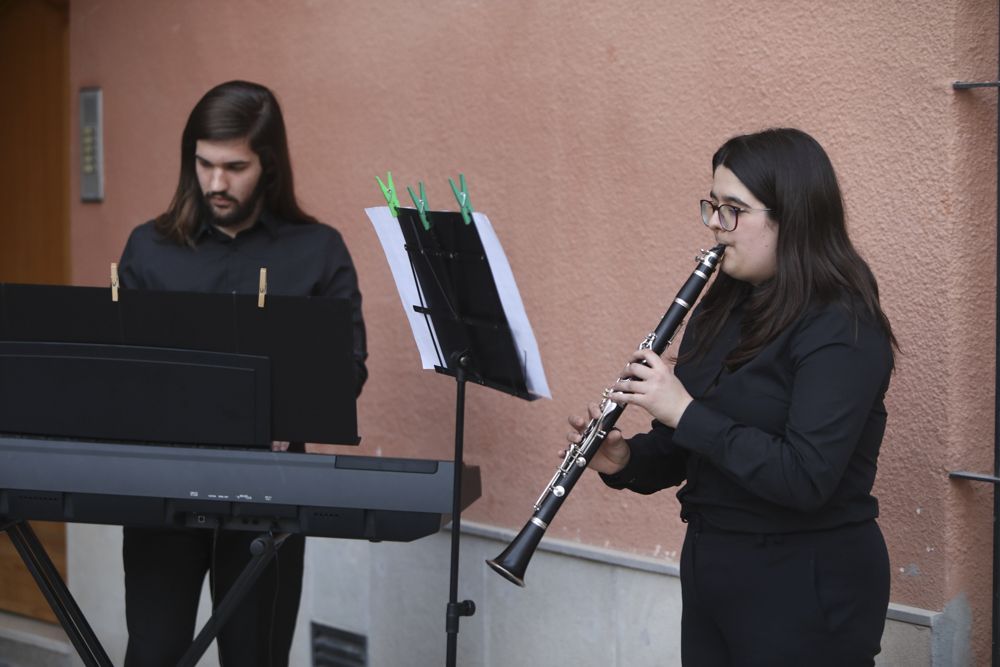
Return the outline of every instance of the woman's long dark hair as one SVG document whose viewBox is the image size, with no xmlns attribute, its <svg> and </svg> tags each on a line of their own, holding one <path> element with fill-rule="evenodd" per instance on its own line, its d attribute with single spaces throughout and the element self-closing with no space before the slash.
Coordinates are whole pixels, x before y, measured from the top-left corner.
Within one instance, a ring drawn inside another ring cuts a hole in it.
<svg viewBox="0 0 1000 667">
<path fill-rule="evenodd" d="M 280 107 L 273 93 L 264 86 L 246 81 L 232 81 L 215 86 L 204 95 L 191 112 L 182 135 L 180 178 L 169 209 L 155 220 L 155 227 L 160 234 L 180 244 L 193 244 L 192 237 L 208 213 L 195 171 L 195 153 L 197 140 L 226 140 L 247 138 L 251 149 L 260 157 L 262 168 L 261 181 L 258 185 L 265 209 L 286 220 L 299 223 L 316 223 L 315 219 L 302 211 L 296 201 L 284 122 Z"/>
<path fill-rule="evenodd" d="M 889 322 L 880 306 L 877 283 L 870 269 L 852 245 L 847 232 L 842 196 L 833 167 L 823 148 L 809 135 L 797 129 L 781 128 L 730 138 L 712 157 L 713 174 L 720 165 L 728 168 L 767 209 L 778 228 L 776 273 L 771 279 L 756 287 L 720 273 L 703 298 L 700 311 L 690 324 L 696 339 L 692 357 L 705 352 L 738 302 L 747 299 L 739 344 L 725 360 L 730 369 L 749 361 L 807 310 L 808 305 L 840 301 L 858 317 L 867 317 L 883 328 L 894 348 L 899 348 Z"/>
</svg>

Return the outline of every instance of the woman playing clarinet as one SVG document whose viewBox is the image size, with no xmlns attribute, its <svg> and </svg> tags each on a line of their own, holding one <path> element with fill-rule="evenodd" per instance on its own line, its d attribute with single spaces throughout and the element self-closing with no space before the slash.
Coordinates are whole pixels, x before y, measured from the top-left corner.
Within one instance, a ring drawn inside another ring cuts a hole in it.
<svg viewBox="0 0 1000 667">
<path fill-rule="evenodd" d="M 880 645 L 889 596 L 889 565 L 885 544 L 876 519 L 879 505 L 871 493 L 886 422 L 884 398 L 892 372 L 896 341 L 879 301 L 875 278 L 848 238 L 840 189 L 828 155 L 812 137 L 795 129 L 773 129 L 730 139 L 712 156 L 712 190 L 700 203 L 701 219 L 725 250 L 719 273 L 690 318 L 675 364 L 647 350 L 637 351 L 609 397 L 620 405 L 637 405 L 653 417 L 651 430 L 626 439 L 617 431 L 610 432 L 590 464 L 609 487 L 647 494 L 680 484 L 681 519 L 688 524 L 681 556 L 683 664 L 691 667 L 872 666 Z M 577 442 L 587 420 L 571 416 L 570 442 Z"/>
</svg>

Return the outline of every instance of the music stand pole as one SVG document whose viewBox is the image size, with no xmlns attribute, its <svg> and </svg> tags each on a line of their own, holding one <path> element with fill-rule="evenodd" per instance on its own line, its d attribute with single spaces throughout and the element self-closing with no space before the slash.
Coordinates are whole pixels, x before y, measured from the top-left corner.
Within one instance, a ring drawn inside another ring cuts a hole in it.
<svg viewBox="0 0 1000 667">
<path fill-rule="evenodd" d="M 449 599 L 446 614 L 447 652 L 446 663 L 447 667 L 455 667 L 457 656 L 457 641 L 461 616 L 472 616 L 475 612 L 475 603 L 471 600 L 464 600 L 458 603 L 457 596 L 460 551 L 461 509 L 464 426 L 465 391 L 466 383 L 466 368 L 470 361 L 468 353 L 454 353 L 456 376 L 456 413 L 454 470 L 452 516 Z"/>
</svg>

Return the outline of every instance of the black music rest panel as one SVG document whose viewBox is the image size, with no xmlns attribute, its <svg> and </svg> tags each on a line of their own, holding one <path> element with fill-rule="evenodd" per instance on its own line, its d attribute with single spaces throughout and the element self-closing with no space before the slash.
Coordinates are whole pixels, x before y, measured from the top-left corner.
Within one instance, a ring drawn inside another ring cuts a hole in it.
<svg viewBox="0 0 1000 667">
<path fill-rule="evenodd" d="M 456 361 L 451 354 L 473 352 L 465 379 L 528 400 L 538 398 L 527 391 L 524 367 L 510 328 L 478 228 L 465 223 L 460 212 L 433 211 L 434 225 L 425 230 L 415 209 L 398 207 L 398 220 L 412 269 L 419 284 L 423 302 L 409 305 L 433 322 L 433 330 L 440 345 L 438 372 L 456 376 Z"/>
<path fill-rule="evenodd" d="M 234 446 L 270 447 L 271 381 L 268 357 L 194 350 L 36 341 L 26 342 L 0 340 L 0 427 L 14 433 L 98 440 L 129 440 L 144 432 L 151 441 L 165 443 L 188 442 Z"/>
<path fill-rule="evenodd" d="M 123 441 L 197 445 L 208 444 L 269 447 L 271 440 L 341 444 L 359 444 L 355 403 L 357 393 L 350 303 L 345 299 L 268 295 L 262 309 L 256 295 L 216 294 L 120 289 L 118 301 L 113 301 L 108 288 L 0 284 L 0 340 L 12 343 L 99 346 L 127 351 L 158 348 L 178 353 L 231 355 L 231 359 L 255 357 L 268 359 L 268 405 L 261 404 L 257 389 L 261 378 L 250 381 L 205 374 L 206 366 L 200 366 L 189 377 L 181 374 L 196 367 L 178 364 L 164 381 L 164 376 L 128 388 L 136 394 L 131 410 L 132 420 L 114 425 Z M 222 397 L 234 383 L 256 396 L 252 414 L 237 417 L 245 423 L 235 437 L 221 435 L 222 429 L 211 422 L 235 401 L 209 400 L 197 421 L 188 418 L 191 429 L 165 436 L 153 422 L 185 415 L 184 388 L 195 385 Z M 86 422 L 77 430 L 72 396 L 61 395 L 59 401 L 42 401 L 39 408 L 61 413 L 65 429 L 56 432 L 25 427 L 9 404 L 0 401 L 0 432 L 104 439 L 112 436 L 90 436 Z M 19 375 L 34 375 L 38 384 L 54 384 L 67 367 L 54 368 L 51 360 L 32 365 L 39 358 L 29 355 L 16 359 L 8 352 L 9 363 L 17 363 Z M 104 375 L 113 373 L 123 365 L 105 354 L 108 370 L 98 367 L 96 358 L 88 362 L 92 373 Z M 260 439 L 258 421 L 264 419 L 268 433 Z M 216 439 L 205 440 L 200 433 L 216 429 Z M 123 384 L 107 382 L 112 391 L 125 392 Z M 248 429 L 254 431 L 253 443 L 245 441 Z"/>
<path fill-rule="evenodd" d="M 450 518 L 454 462 L 348 456 L 105 443 L 0 436 L 0 517 L 138 526 L 183 526 L 300 533 L 305 535 L 379 541 L 411 541 L 437 532 Z M 463 469 L 463 507 L 469 506 L 482 493 L 478 467 Z"/>
</svg>

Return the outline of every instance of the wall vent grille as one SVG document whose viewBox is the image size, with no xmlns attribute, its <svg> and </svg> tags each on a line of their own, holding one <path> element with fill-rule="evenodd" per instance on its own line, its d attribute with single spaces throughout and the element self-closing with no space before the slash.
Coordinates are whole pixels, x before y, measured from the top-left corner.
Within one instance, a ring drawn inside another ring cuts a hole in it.
<svg viewBox="0 0 1000 667">
<path fill-rule="evenodd" d="M 368 667 L 367 650 L 367 637 L 314 622 L 311 626 L 312 648 L 312 661 L 313 667 Z"/>
</svg>

